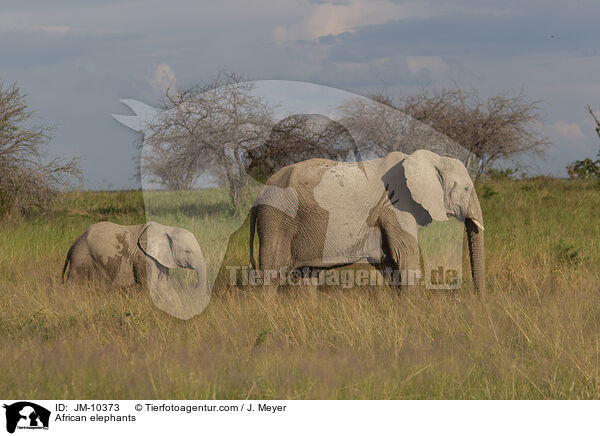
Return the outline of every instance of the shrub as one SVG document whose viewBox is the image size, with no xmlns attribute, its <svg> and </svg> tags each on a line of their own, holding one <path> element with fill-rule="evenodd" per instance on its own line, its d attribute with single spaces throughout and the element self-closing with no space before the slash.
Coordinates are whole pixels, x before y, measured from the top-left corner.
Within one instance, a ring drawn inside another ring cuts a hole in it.
<svg viewBox="0 0 600 436">
<path fill-rule="evenodd" d="M 0 80 L 0 216 L 29 214 L 47 209 L 62 187 L 67 184 L 71 176 L 80 177 L 80 171 L 76 157 L 66 161 L 59 158 L 48 159 L 42 149 L 50 140 L 51 127 L 32 123 L 33 112 L 28 110 L 24 95 L 15 83 L 6 87 Z"/>
<path fill-rule="evenodd" d="M 594 161 L 589 158 L 583 159 L 585 160 L 576 161 L 572 163 L 566 167 L 570 178 L 575 179 L 586 179 L 596 178 L 600 179 L 600 152 L 598 155 L 599 159 Z"/>
<path fill-rule="evenodd" d="M 486 177 L 493 181 L 505 180 L 513 178 L 519 170 L 518 168 L 507 168 L 503 169 L 491 168 L 486 172 Z"/>
</svg>

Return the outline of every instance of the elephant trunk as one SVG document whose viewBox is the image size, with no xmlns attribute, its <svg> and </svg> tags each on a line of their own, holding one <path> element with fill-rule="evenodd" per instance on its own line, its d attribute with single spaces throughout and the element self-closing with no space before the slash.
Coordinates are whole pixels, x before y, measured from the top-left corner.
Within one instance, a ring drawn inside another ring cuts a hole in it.
<svg viewBox="0 0 600 436">
<path fill-rule="evenodd" d="M 471 192 L 470 200 L 466 215 L 465 224 L 467 234 L 471 267 L 472 275 L 476 292 L 482 296 L 486 296 L 485 277 L 484 250 L 484 228 L 481 207 L 474 187 Z"/>
<path fill-rule="evenodd" d="M 206 272 L 206 265 L 201 257 L 194 265 L 190 265 L 189 268 L 193 269 L 197 278 L 197 284 L 194 286 L 187 287 L 176 280 L 172 280 L 169 276 L 168 269 L 163 267 L 167 273 L 160 274 L 158 268 L 152 268 L 157 271 L 148 278 L 148 287 L 152 299 L 155 306 L 173 316 L 180 319 L 186 320 L 201 313 L 209 303 L 211 295 Z M 158 263 L 153 260 L 148 260 L 156 264 Z"/>
</svg>

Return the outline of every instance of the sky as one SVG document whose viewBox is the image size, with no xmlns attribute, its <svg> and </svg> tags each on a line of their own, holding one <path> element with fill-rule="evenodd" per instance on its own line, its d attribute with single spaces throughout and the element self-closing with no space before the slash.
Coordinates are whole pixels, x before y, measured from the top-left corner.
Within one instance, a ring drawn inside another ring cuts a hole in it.
<svg viewBox="0 0 600 436">
<path fill-rule="evenodd" d="M 596 156 L 600 143 L 585 105 L 589 105 L 600 114 L 600 2 L 587 0 L 557 1 L 550 0 L 496 1 L 481 0 L 421 1 L 386 0 L 263 0 L 245 1 L 66 0 L 3 0 L 0 9 L 0 79 L 7 83 L 18 82 L 39 122 L 54 125 L 53 139 L 46 150 L 53 155 L 81 155 L 86 189 L 115 189 L 139 187 L 135 177 L 134 144 L 139 134 L 118 123 L 110 114 L 132 114 L 120 99 L 135 99 L 158 106 L 166 88 L 185 87 L 209 81 L 220 69 L 241 73 L 250 80 L 274 79 L 304 81 L 338 88 L 363 95 L 383 89 L 393 93 L 409 93 L 419 89 L 447 87 L 457 82 L 468 88 L 478 88 L 482 96 L 523 91 L 531 100 L 541 100 L 544 123 L 539 130 L 553 141 L 545 159 L 528 159 L 529 173 L 566 176 L 565 166 L 573 160 Z"/>
</svg>

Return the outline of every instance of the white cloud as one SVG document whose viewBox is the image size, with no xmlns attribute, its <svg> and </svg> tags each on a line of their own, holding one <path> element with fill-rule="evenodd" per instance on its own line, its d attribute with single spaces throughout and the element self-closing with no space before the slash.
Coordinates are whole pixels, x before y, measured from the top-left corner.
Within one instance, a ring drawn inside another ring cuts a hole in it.
<svg viewBox="0 0 600 436">
<path fill-rule="evenodd" d="M 415 73 L 424 69 L 426 69 L 433 73 L 444 73 L 448 71 L 448 65 L 443 61 L 441 57 L 437 56 L 408 56 L 406 59 L 408 66 L 408 68 L 411 73 Z"/>
<path fill-rule="evenodd" d="M 335 35 L 348 31 L 352 32 L 355 27 L 387 23 L 390 20 L 396 20 L 431 16 L 431 8 L 427 8 L 425 4 L 409 3 L 400 4 L 384 0 L 354 0 L 346 3 L 318 3 L 311 5 L 313 11 L 307 19 L 287 26 L 280 26 L 273 29 L 272 35 L 275 42 L 280 43 L 303 39 L 315 39 L 322 36 Z"/>
<path fill-rule="evenodd" d="M 576 159 L 580 159 L 594 155 L 597 150 L 597 138 L 595 134 L 595 124 L 590 118 L 574 122 L 556 121 L 543 130 L 552 138 L 553 149 L 568 151 L 568 158 L 571 160 Z"/>
<path fill-rule="evenodd" d="M 161 64 L 154 65 L 152 74 L 149 76 L 148 80 L 150 84 L 154 90 L 159 92 L 163 92 L 168 89 L 174 89 L 176 86 L 176 80 L 175 73 L 169 65 L 165 63 L 159 63 Z"/>
<path fill-rule="evenodd" d="M 557 134 L 566 140 L 573 143 L 585 140 L 586 136 L 583 132 L 579 123 L 570 123 L 562 121 L 559 121 L 553 124 L 553 128 Z"/>
</svg>

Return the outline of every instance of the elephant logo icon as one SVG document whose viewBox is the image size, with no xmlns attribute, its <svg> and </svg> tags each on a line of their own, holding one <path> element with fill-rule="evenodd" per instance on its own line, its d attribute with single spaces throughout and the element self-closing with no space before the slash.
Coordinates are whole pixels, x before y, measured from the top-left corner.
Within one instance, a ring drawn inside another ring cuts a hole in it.
<svg viewBox="0 0 600 436">
<path fill-rule="evenodd" d="M 6 410 L 6 428 L 9 433 L 14 433 L 17 428 L 22 429 L 48 429 L 51 412 L 45 408 L 32 402 L 21 401 L 8 405 L 2 405 Z"/>
<path fill-rule="evenodd" d="M 323 269 L 361 262 L 401 271 L 419 272 L 422 259 L 426 287 L 433 289 L 453 289 L 461 286 L 464 225 L 474 233 L 484 231 L 478 202 L 468 170 L 463 163 L 469 161 L 470 152 L 434 129 L 389 106 L 347 91 L 310 83 L 278 80 L 264 80 L 240 83 L 194 94 L 194 99 L 178 101 L 161 109 L 130 99 L 121 100 L 136 115 L 112 115 L 118 122 L 143 135 L 140 150 L 140 174 L 146 219 L 191 229 L 206 252 L 207 287 L 211 290 L 220 276 L 222 267 L 244 269 L 248 263 L 232 263 L 226 256 L 230 241 L 240 229 L 250 227 L 250 262 L 252 270 L 256 270 L 253 254 L 253 223 L 257 222 L 258 240 L 264 239 L 261 272 L 306 266 Z M 222 214 L 213 197 L 196 189 L 227 185 L 236 213 Z M 293 235 L 282 243 L 260 232 L 279 228 Z M 256 104 L 246 111 L 232 109 L 230 101 L 265 102 L 265 107 Z M 298 259 L 269 251 L 269 245 L 289 247 Z M 261 211 L 278 216 L 281 226 L 262 216 Z M 188 309 L 198 315 L 206 306 L 199 305 Z M 296 239 L 308 240 L 307 247 L 293 245 Z M 253 197 L 254 202 L 242 200 L 242 191 Z M 189 131 L 194 131 L 194 141 L 186 139 Z M 221 173 L 214 175 L 213 170 L 221 167 Z"/>
</svg>

